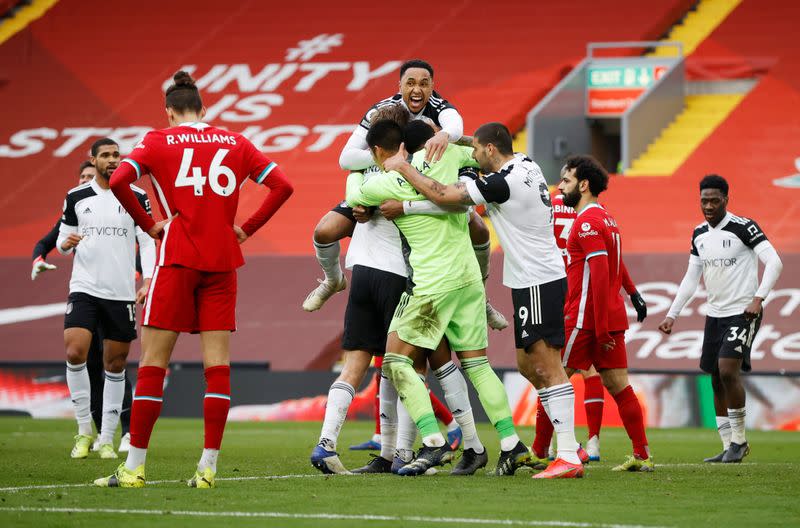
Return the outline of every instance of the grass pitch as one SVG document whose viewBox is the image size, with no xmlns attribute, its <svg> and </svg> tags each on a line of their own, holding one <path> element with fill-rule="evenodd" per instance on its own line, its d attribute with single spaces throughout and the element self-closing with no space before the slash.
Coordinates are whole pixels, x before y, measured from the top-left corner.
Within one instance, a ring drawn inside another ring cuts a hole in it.
<svg viewBox="0 0 800 528">
<path fill-rule="evenodd" d="M 747 432 L 754 452 L 740 465 L 704 465 L 701 458 L 718 453 L 720 446 L 716 431 L 692 429 L 652 430 L 648 433 L 658 470 L 652 474 L 615 474 L 609 470 L 629 453 L 629 443 L 623 429 L 605 429 L 602 434 L 602 462 L 590 464 L 583 480 L 533 481 L 529 470 L 520 471 L 516 476 L 499 478 L 482 473 L 471 477 L 450 477 L 446 468 L 437 475 L 415 478 L 391 476 L 321 476 L 307 461 L 319 433 L 319 423 L 229 423 L 219 464 L 217 489 L 201 490 L 187 488 L 184 480 L 192 476 L 202 445 L 202 421 L 161 419 L 154 432 L 147 467 L 148 486 L 142 490 L 92 488 L 91 479 L 111 473 L 120 461 L 98 459 L 95 453 L 85 460 L 69 459 L 74 422 L 0 417 L 0 526 L 216 526 L 220 525 L 343 528 L 366 526 L 559 526 L 628 528 L 634 526 L 783 526 L 800 524 L 800 463 L 797 459 L 800 433 Z M 344 464 L 352 469 L 368 461 L 367 453 L 347 451 L 347 445 L 366 440 L 373 430 L 369 422 L 346 423 L 339 448 Z M 490 451 L 490 466 L 496 462 L 499 444 L 491 427 L 482 425 L 479 432 Z M 521 429 L 525 442 L 531 442 L 531 430 Z"/>
</svg>

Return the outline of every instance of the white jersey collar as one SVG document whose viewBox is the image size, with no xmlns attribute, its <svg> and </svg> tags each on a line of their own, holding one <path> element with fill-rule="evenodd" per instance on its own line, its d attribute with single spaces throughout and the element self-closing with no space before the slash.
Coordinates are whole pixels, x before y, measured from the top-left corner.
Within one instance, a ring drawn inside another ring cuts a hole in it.
<svg viewBox="0 0 800 528">
<path fill-rule="evenodd" d="M 206 123 L 200 122 L 185 122 L 178 125 L 179 126 L 192 127 L 190 128 L 201 129 L 211 126 Z"/>
<path fill-rule="evenodd" d="M 717 225 L 713 227 L 707 222 L 706 223 L 709 227 L 709 229 L 718 230 L 719 230 L 726 226 L 727 224 L 731 219 L 733 215 L 728 210 L 723 218 Z"/>
<path fill-rule="evenodd" d="M 97 176 L 94 178 L 89 182 L 94 191 L 98 194 L 104 193 L 110 191 L 110 189 L 105 189 L 100 186 L 99 185 L 96 181 L 96 177 L 97 178 L 101 176 Z"/>
</svg>

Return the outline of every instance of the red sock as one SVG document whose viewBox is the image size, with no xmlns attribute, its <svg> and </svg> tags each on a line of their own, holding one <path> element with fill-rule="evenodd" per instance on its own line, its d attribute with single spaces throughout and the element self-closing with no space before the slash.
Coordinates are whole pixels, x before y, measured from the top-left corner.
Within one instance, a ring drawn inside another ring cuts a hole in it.
<svg viewBox="0 0 800 528">
<path fill-rule="evenodd" d="M 205 439 L 204 448 L 220 450 L 224 430 L 230 405 L 230 366 L 222 365 L 205 369 L 205 375 L 207 387 L 204 399 L 204 421 Z"/>
<path fill-rule="evenodd" d="M 445 425 L 449 425 L 453 420 L 453 416 L 445 404 L 444 404 L 436 397 L 434 393 L 429 390 L 430 401 L 434 411 L 436 418 Z"/>
<path fill-rule="evenodd" d="M 376 380 L 377 388 L 374 400 L 374 408 L 375 430 L 375 435 L 380 435 L 380 391 L 381 373 L 380 368 L 376 374 Z"/>
<path fill-rule="evenodd" d="M 584 393 L 584 403 L 587 420 L 588 430 L 588 438 L 595 436 L 599 436 L 602 420 L 604 404 L 604 391 L 601 376 L 595 375 L 584 379 L 585 386 Z"/>
<path fill-rule="evenodd" d="M 532 448 L 535 455 L 540 458 L 544 458 L 547 456 L 549 447 L 551 442 L 554 429 L 549 417 L 540 399 L 537 404 L 535 431 L 535 436 Z"/>
<path fill-rule="evenodd" d="M 632 442 L 634 454 L 643 459 L 649 458 L 648 442 L 646 437 L 642 410 L 638 399 L 630 385 L 614 396 L 622 420 L 627 433 Z"/>
<path fill-rule="evenodd" d="M 138 448 L 144 449 L 148 448 L 150 438 L 154 425 L 160 414 L 163 398 L 163 386 L 166 370 L 159 367 L 145 366 L 138 369 L 136 386 L 131 409 L 131 420 L 130 425 L 131 445 Z"/>
</svg>

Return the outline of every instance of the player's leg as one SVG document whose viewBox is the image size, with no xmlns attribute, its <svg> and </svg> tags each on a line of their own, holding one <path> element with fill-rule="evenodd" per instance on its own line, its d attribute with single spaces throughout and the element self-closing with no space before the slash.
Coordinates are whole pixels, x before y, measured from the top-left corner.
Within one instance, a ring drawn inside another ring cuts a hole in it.
<svg viewBox="0 0 800 528">
<path fill-rule="evenodd" d="M 588 438 L 586 448 L 590 461 L 600 461 L 600 441 L 599 436 L 602 423 L 602 419 L 604 407 L 604 390 L 601 377 L 592 365 L 588 371 L 580 371 L 584 381 L 584 407 L 587 418 L 588 434 Z"/>
<path fill-rule="evenodd" d="M 374 376 L 375 388 L 373 407 L 373 419 L 375 424 L 374 433 L 370 439 L 359 444 L 354 444 L 349 447 L 350 450 L 365 451 L 380 450 L 381 446 L 380 406 L 380 385 L 381 377 L 380 370 L 382 363 L 382 355 L 374 358 L 374 365 L 377 370 Z"/>
<path fill-rule="evenodd" d="M 488 228 L 480 215 L 473 210 L 470 214 L 468 227 L 476 258 L 479 264 L 484 284 L 488 278 L 490 271 L 490 264 L 491 250 L 490 233 Z M 493 307 L 489 302 L 487 297 L 485 305 L 487 320 L 489 327 L 496 330 L 502 330 L 508 326 L 508 322 L 504 315 Z"/>
<path fill-rule="evenodd" d="M 334 294 L 345 289 L 347 282 L 339 261 L 340 253 L 340 247 L 339 240 L 352 234 L 355 224 L 351 209 L 342 203 L 324 215 L 315 228 L 313 239 L 316 257 L 324 273 L 325 277 L 315 289 L 311 291 L 303 303 L 303 309 L 308 312 L 317 311 Z"/>
<path fill-rule="evenodd" d="M 725 334 L 726 329 L 721 323 L 722 319 L 713 317 L 706 317 L 700 364 L 700 369 L 710 375 L 713 394 L 717 428 L 723 447 L 723 451 L 714 456 L 705 458 L 703 462 L 712 463 L 720 463 L 729 447 L 731 439 L 731 431 L 730 422 L 728 417 L 726 396 L 719 372 L 719 353 Z"/>
<path fill-rule="evenodd" d="M 633 447 L 633 455 L 628 457 L 624 463 L 614 467 L 613 471 L 654 471 L 654 466 L 648 445 L 645 429 L 644 419 L 640 403 L 628 380 L 627 368 L 602 368 L 602 364 L 598 364 L 604 385 L 616 402 L 622 421 Z M 615 340 L 624 342 L 624 335 L 612 335 Z M 612 356 L 613 351 L 609 351 Z"/>
<path fill-rule="evenodd" d="M 102 395 L 104 384 L 104 374 L 102 344 L 102 339 L 94 332 L 87 357 L 86 366 L 90 382 L 90 406 L 92 418 L 98 437 L 96 437 L 91 451 L 96 451 L 99 446 L 99 434 L 101 430 L 102 420 L 102 403 L 103 399 Z"/>
<path fill-rule="evenodd" d="M 418 429 L 416 423 L 409 413 L 404 404 L 398 398 L 396 405 L 396 432 L 395 452 L 391 469 L 393 473 L 397 474 L 402 467 L 414 461 L 416 454 L 414 447 L 416 442 Z M 413 368 L 419 378 L 429 391 L 426 381 L 427 364 L 425 355 L 426 351 L 419 351 L 421 352 L 413 357 Z M 387 381 L 385 385 L 390 386 L 392 383 Z M 388 447 L 381 451 L 388 451 Z M 394 394 L 398 393 L 395 388 Z"/>
<path fill-rule="evenodd" d="M 98 316 L 97 307 L 94 298 L 84 293 L 73 293 L 69 295 L 64 324 L 64 340 L 66 355 L 66 379 L 78 426 L 78 433 L 74 438 L 75 442 L 71 454 L 71 458 L 87 458 L 93 439 L 90 396 L 91 392 L 91 386 L 86 364 L 92 337 L 92 330 L 97 327 Z"/>
<path fill-rule="evenodd" d="M 121 431 L 122 435 L 118 449 L 118 452 L 125 452 L 127 453 L 130 447 L 130 419 L 132 400 L 132 388 L 129 376 L 126 374 L 124 385 L 124 393 L 121 413 L 120 417 Z"/>
</svg>

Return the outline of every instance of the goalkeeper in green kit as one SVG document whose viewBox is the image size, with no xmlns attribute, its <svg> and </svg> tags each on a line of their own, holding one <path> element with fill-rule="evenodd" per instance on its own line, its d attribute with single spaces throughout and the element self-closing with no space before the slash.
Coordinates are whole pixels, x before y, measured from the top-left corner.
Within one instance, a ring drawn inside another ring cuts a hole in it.
<svg viewBox="0 0 800 528">
<path fill-rule="evenodd" d="M 415 460 L 399 470 L 400 475 L 420 475 L 430 468 L 450 461 L 454 454 L 439 431 L 426 387 L 414 370 L 412 360 L 427 349 L 436 349 L 442 338 L 446 338 L 460 360 L 463 369 L 478 393 L 482 406 L 498 433 L 501 443 L 501 453 L 495 473 L 499 475 L 511 475 L 531 458 L 529 451 L 517 436 L 504 386 L 489 364 L 486 353 L 488 343 L 484 288 L 481 273 L 470 240 L 466 216 L 462 210 L 453 214 L 400 216 L 394 220 L 400 232 L 408 271 L 408 286 L 398 305 L 389 329 L 383 373 L 394 385 L 404 405 L 416 423 L 423 440 L 423 447 Z M 425 199 L 398 173 L 390 171 L 371 176 L 367 181 L 362 173 L 353 173 L 348 177 L 346 199 L 349 206 L 377 206 L 387 200 L 414 201 Z M 405 156 L 404 140 L 412 152 L 423 147 L 426 140 L 435 133 L 424 121 L 412 121 L 403 129 L 393 121 L 378 121 L 370 127 L 366 140 L 379 167 L 392 157 Z M 438 163 L 426 163 L 424 150 L 417 151 L 410 162 L 423 174 L 444 184 L 456 183 L 461 167 L 477 167 L 470 148 L 450 144 Z M 470 456 L 487 457 L 484 453 L 470 452 Z"/>
</svg>

